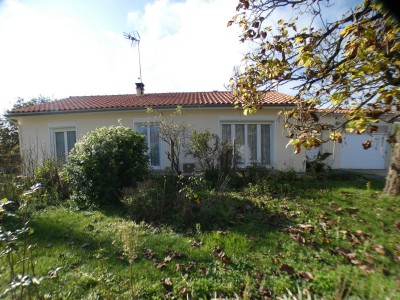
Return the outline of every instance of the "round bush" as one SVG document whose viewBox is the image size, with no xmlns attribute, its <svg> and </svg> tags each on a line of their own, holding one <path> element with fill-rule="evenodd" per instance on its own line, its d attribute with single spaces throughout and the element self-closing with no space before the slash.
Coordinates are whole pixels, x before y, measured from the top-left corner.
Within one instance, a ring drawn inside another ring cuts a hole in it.
<svg viewBox="0 0 400 300">
<path fill-rule="evenodd" d="M 123 126 L 112 126 L 100 128 L 88 133 L 80 140 L 75 145 L 69 156 L 68 161 L 64 166 L 64 170 L 67 181 L 71 184 L 72 194 L 72 199 L 76 201 L 80 206 L 114 204 L 119 204 L 122 190 L 124 188 L 134 187 L 138 181 L 141 181 L 148 172 L 148 164 L 147 147 L 144 137 L 136 131 Z"/>
</svg>

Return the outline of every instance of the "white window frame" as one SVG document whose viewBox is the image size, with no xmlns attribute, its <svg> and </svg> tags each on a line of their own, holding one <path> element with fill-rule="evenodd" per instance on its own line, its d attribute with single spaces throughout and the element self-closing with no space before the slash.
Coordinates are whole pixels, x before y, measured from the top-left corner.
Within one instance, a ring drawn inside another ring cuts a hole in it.
<svg viewBox="0 0 400 300">
<path fill-rule="evenodd" d="M 65 157 L 65 161 L 68 161 L 69 152 L 68 147 L 67 131 L 74 131 L 75 133 L 75 143 L 76 143 L 78 139 L 76 123 L 72 122 L 61 122 L 59 123 L 49 123 L 49 133 L 50 147 L 51 147 L 50 151 L 52 155 L 57 162 L 59 162 L 57 158 L 56 139 L 55 134 L 61 132 L 65 133 L 64 134 Z"/>
<path fill-rule="evenodd" d="M 275 123 L 270 120 L 261 120 L 257 119 L 244 121 L 236 119 L 225 118 L 219 120 L 220 128 L 220 136 L 222 140 L 222 125 L 231 125 L 231 140 L 234 144 L 236 133 L 236 125 L 245 125 L 244 132 L 244 163 L 237 165 L 240 167 L 244 167 L 249 166 L 255 163 L 262 165 L 268 168 L 273 168 L 275 160 L 274 145 L 275 138 L 274 134 L 275 130 Z M 261 157 L 261 125 L 270 125 L 270 150 L 269 164 L 262 164 Z M 256 161 L 249 161 L 248 140 L 248 125 L 256 125 L 257 157 Z"/>
<path fill-rule="evenodd" d="M 147 154 L 148 152 L 149 157 L 150 158 L 150 146 L 149 148 L 150 142 L 150 126 L 148 125 L 158 125 L 159 123 L 157 120 L 153 121 L 148 121 L 150 120 L 143 118 L 139 118 L 141 119 L 134 119 L 133 124 L 133 129 L 138 132 L 138 127 L 143 125 L 146 126 L 147 132 L 147 138 L 146 142 L 148 149 Z M 162 170 L 163 168 L 163 144 L 161 139 L 159 136 L 159 155 L 160 165 L 158 166 L 151 165 L 151 159 L 150 159 L 149 159 L 150 165 L 153 169 L 158 170 Z"/>
</svg>

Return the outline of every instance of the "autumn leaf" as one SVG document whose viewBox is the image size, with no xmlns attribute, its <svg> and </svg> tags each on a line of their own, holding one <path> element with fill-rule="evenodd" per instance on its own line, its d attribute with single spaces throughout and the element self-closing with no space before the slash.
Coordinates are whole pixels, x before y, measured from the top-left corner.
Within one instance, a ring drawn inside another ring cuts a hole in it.
<svg viewBox="0 0 400 300">
<path fill-rule="evenodd" d="M 207 268 L 203 266 L 199 268 L 199 273 L 203 275 L 207 275 L 208 270 L 207 269 Z"/>
<path fill-rule="evenodd" d="M 165 267 L 166 265 L 166 263 L 164 262 L 159 262 L 157 263 L 156 261 L 155 265 L 157 269 L 161 269 Z"/>
<path fill-rule="evenodd" d="M 149 248 L 144 248 L 143 250 L 143 254 L 146 259 L 152 259 L 156 258 L 156 253 L 152 250 Z"/>
<path fill-rule="evenodd" d="M 307 281 L 310 281 L 314 279 L 313 275 L 309 272 L 301 272 L 300 271 L 299 276 Z"/>
<path fill-rule="evenodd" d="M 361 263 L 355 258 L 356 256 L 356 254 L 347 249 L 341 247 L 337 247 L 335 250 L 335 252 L 343 257 L 347 260 L 354 265 L 358 265 Z"/>
<path fill-rule="evenodd" d="M 190 294 L 189 288 L 188 290 L 186 287 L 184 287 L 180 289 L 178 293 L 180 294 L 178 295 L 182 295 L 181 296 Z"/>
<path fill-rule="evenodd" d="M 371 148 L 372 144 L 373 143 L 369 140 L 368 140 L 363 143 L 362 144 L 362 145 L 365 151 L 366 150 L 368 149 Z"/>
<path fill-rule="evenodd" d="M 188 272 L 192 271 L 196 266 L 196 263 L 192 261 L 189 261 L 188 265 L 185 267 L 185 271 Z"/>
<path fill-rule="evenodd" d="M 272 293 L 268 288 L 264 286 L 260 286 L 259 290 L 260 294 L 260 295 L 264 297 L 264 299 L 272 299 Z"/>
<path fill-rule="evenodd" d="M 58 277 L 58 271 L 62 269 L 63 269 L 63 267 L 59 267 L 55 269 L 50 271 L 48 274 L 48 276 L 52 279 L 54 279 Z"/>
<path fill-rule="evenodd" d="M 285 272 L 289 274 L 290 275 L 296 274 L 295 273 L 295 272 L 294 268 L 286 264 L 283 264 L 279 269 L 280 272 Z"/>
<path fill-rule="evenodd" d="M 167 263 L 171 261 L 172 259 L 172 257 L 171 256 L 167 256 L 164 258 L 164 262 Z"/>
<path fill-rule="evenodd" d="M 184 257 L 184 254 L 181 252 L 174 251 L 170 249 L 166 249 L 164 252 L 168 255 L 167 256 L 164 260 L 165 262 L 170 261 L 175 258 L 180 258 Z"/>
<path fill-rule="evenodd" d="M 385 248 L 381 245 L 372 245 L 371 248 L 376 252 L 379 254 L 385 255 L 386 253 Z"/>
<path fill-rule="evenodd" d="M 173 286 L 172 280 L 170 278 L 166 278 L 162 280 L 164 287 L 167 287 L 165 288 L 169 287 L 169 288 Z"/>
<path fill-rule="evenodd" d="M 189 241 L 191 246 L 191 247 L 195 248 L 199 248 L 202 244 L 203 242 L 199 240 L 195 240 L 193 241 Z"/>
<path fill-rule="evenodd" d="M 225 231 L 217 230 L 216 233 L 220 235 L 227 235 L 227 231 Z"/>
<path fill-rule="evenodd" d="M 313 225 L 307 224 L 298 224 L 298 226 L 299 228 L 304 230 L 308 232 L 312 232 L 314 229 Z"/>
<path fill-rule="evenodd" d="M 373 267 L 367 264 L 363 264 L 361 265 L 360 265 L 357 267 L 361 270 L 365 271 L 367 273 L 372 273 L 374 271 Z"/>
<path fill-rule="evenodd" d="M 226 254 L 220 247 L 214 247 L 213 252 L 214 255 L 221 261 L 226 264 L 232 263 L 231 262 L 231 260 Z"/>
</svg>

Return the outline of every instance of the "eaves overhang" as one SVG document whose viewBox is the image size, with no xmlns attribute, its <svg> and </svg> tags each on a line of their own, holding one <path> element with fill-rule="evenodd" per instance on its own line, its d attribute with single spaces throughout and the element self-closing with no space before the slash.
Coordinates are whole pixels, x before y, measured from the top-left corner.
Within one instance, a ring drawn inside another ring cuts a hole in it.
<svg viewBox="0 0 400 300">
<path fill-rule="evenodd" d="M 33 112 L 20 112 L 16 113 L 8 112 L 5 115 L 8 119 L 17 117 L 52 115 L 70 114 L 95 113 L 106 112 L 129 111 L 146 111 L 148 107 L 158 110 L 168 110 L 176 108 L 178 105 L 165 105 L 163 106 L 135 107 L 120 107 L 106 108 L 90 109 L 68 110 L 39 111 Z M 214 104 L 210 105 L 204 104 L 206 105 L 180 105 L 183 109 L 194 109 L 227 108 L 234 108 L 234 105 L 230 104 Z M 292 107 L 296 105 L 289 102 L 288 104 L 271 104 L 263 105 L 263 108 L 281 108 Z"/>
</svg>

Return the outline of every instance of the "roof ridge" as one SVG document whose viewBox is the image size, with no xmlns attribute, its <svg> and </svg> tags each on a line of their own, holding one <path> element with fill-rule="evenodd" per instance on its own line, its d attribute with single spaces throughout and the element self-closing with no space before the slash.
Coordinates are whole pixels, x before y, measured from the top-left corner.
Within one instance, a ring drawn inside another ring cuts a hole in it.
<svg viewBox="0 0 400 300">
<path fill-rule="evenodd" d="M 15 114 L 22 113 L 46 113 L 76 111 L 98 111 L 110 109 L 143 109 L 147 107 L 163 107 L 180 106 L 187 107 L 194 106 L 199 107 L 216 106 L 224 106 L 229 107 L 234 105 L 234 98 L 231 91 L 207 91 L 202 92 L 175 92 L 149 93 L 139 96 L 135 94 L 100 95 L 78 96 L 70 96 L 67 98 L 55 100 L 50 102 L 13 110 L 10 112 Z M 268 106 L 293 105 L 293 101 L 291 96 L 277 91 L 270 91 L 273 93 L 266 93 L 264 104 Z"/>
</svg>

